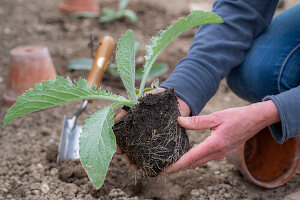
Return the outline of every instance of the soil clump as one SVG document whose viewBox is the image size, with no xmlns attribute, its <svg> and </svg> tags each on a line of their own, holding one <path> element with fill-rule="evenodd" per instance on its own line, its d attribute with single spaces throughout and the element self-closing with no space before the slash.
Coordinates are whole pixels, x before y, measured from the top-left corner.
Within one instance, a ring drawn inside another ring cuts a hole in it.
<svg viewBox="0 0 300 200">
<path fill-rule="evenodd" d="M 180 115 L 177 99 L 173 89 L 169 89 L 164 92 L 156 94 L 149 94 L 139 100 L 139 103 L 133 108 L 126 111 L 127 113 L 120 121 L 115 124 L 113 128 L 118 144 L 125 153 L 127 153 L 130 159 L 144 170 L 146 177 L 155 177 L 169 165 L 175 162 L 182 155 L 190 149 L 189 140 L 184 129 L 178 124 L 177 119 Z"/>
</svg>

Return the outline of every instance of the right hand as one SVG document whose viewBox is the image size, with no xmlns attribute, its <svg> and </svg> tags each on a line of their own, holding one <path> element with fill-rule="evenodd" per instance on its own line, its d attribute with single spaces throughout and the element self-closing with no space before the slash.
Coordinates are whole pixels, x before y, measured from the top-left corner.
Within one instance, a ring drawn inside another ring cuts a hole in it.
<svg viewBox="0 0 300 200">
<path fill-rule="evenodd" d="M 136 170 L 140 169 L 139 166 L 138 166 L 131 161 L 127 154 L 123 152 L 121 148 L 117 145 L 116 155 L 117 154 L 122 156 L 122 161 L 127 164 L 128 164 L 130 169 L 135 171 Z M 179 110 L 182 117 L 186 117 L 190 116 L 190 109 L 188 105 L 185 101 L 178 97 L 177 96 Z M 114 121 L 116 122 L 120 120 L 125 114 L 126 116 L 126 111 L 122 109 L 121 109 L 119 113 L 115 116 Z M 157 93 L 162 92 L 166 90 L 165 88 L 158 88 L 156 89 L 145 93 L 144 96 L 148 94 Z"/>
</svg>

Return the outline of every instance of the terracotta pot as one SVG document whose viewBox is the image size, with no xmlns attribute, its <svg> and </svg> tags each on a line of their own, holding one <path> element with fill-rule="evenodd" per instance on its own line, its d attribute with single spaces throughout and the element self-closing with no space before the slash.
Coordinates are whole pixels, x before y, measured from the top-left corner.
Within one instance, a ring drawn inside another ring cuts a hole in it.
<svg viewBox="0 0 300 200">
<path fill-rule="evenodd" d="M 97 0 L 62 0 L 61 5 L 60 3 L 60 8 L 63 12 L 70 13 L 87 12 L 92 12 L 99 13 L 99 7 L 96 1 Z"/>
<path fill-rule="evenodd" d="M 300 166 L 300 137 L 291 138 L 282 144 L 278 144 L 273 138 L 268 128 L 264 128 L 266 129 L 261 130 L 257 135 L 250 139 L 243 145 L 235 149 L 235 150 L 228 154 L 227 159 L 238 168 L 245 178 L 258 185 L 265 188 L 274 188 L 282 185 L 288 182 L 295 174 L 297 170 Z"/>
<path fill-rule="evenodd" d="M 55 80 L 56 72 L 54 67 L 47 47 L 41 46 L 23 46 L 12 49 L 10 53 L 10 60 L 9 73 L 7 78 L 6 89 L 3 95 L 4 102 L 7 106 L 11 106 L 16 101 L 18 96 L 22 94 L 27 90 L 34 87 L 34 84 L 39 83 L 43 80 L 48 80 L 50 79 Z"/>
</svg>

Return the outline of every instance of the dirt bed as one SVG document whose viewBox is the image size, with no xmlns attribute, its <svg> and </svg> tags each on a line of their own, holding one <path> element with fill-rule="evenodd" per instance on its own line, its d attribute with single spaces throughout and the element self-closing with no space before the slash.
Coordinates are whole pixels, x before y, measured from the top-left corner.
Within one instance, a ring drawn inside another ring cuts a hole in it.
<svg viewBox="0 0 300 200">
<path fill-rule="evenodd" d="M 198 168 L 161 178 L 155 182 L 144 180 L 141 172 L 131 172 L 126 165 L 122 163 L 120 157 L 115 156 L 110 166 L 106 180 L 101 190 L 95 190 L 77 163 L 67 164 L 65 168 L 56 165 L 54 160 L 62 126 L 63 117 L 66 113 L 69 118 L 82 103 L 78 102 L 65 105 L 27 115 L 10 123 L 6 128 L 0 127 L 0 199 L 106 199 L 125 200 L 154 199 L 158 200 L 183 199 L 281 199 L 288 194 L 300 189 L 300 174 L 296 175 L 289 183 L 276 189 L 262 189 L 246 181 L 236 169 L 224 159 L 210 162 Z M 137 25 L 131 25 L 126 20 L 116 22 L 106 25 L 99 25 L 96 19 L 75 19 L 61 13 L 58 8 L 59 0 L 0 0 L 0 94 L 4 92 L 9 63 L 9 50 L 19 45 L 32 44 L 42 44 L 48 47 L 58 74 L 76 79 L 80 76 L 87 77 L 87 71 L 68 72 L 66 66 L 69 60 L 78 57 L 89 57 L 90 53 L 87 47 L 89 34 L 92 33 L 99 38 L 105 35 L 111 35 L 116 41 L 127 29 L 132 29 L 138 41 L 142 44 L 147 44 L 150 38 L 159 30 L 171 24 L 175 19 L 188 13 L 190 8 L 201 8 L 209 11 L 212 2 L 202 1 L 188 1 L 173 0 L 171 6 L 169 1 L 153 0 L 138 0 L 132 1 L 130 8 L 136 12 L 139 20 Z M 185 33 L 173 42 L 159 58 L 159 61 L 169 64 L 170 68 L 169 72 L 161 77 L 163 81 L 174 68 L 176 64 L 186 53 L 192 41 L 196 28 Z M 225 82 L 222 82 L 216 95 L 206 106 L 202 112 L 204 114 L 231 107 L 246 105 L 248 104 L 234 95 L 228 88 Z M 125 91 L 119 81 L 106 74 L 102 83 L 102 87 L 115 93 L 125 95 Z M 109 102 L 99 101 L 93 101 L 79 120 L 79 124 L 95 110 L 108 106 Z M 205 131 L 190 131 L 188 133 L 192 144 L 199 144 L 209 133 Z M 118 3 L 114 0 L 100 0 L 102 6 L 115 7 Z M 1 105 L 0 112 L 0 122 L 2 123 L 7 108 Z"/>
</svg>

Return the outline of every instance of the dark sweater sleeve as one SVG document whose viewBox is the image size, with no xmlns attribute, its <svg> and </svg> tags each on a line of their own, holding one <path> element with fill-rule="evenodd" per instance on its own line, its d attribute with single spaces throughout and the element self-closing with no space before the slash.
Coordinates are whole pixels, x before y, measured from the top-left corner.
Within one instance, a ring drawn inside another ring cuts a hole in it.
<svg viewBox="0 0 300 200">
<path fill-rule="evenodd" d="M 274 138 L 278 143 L 282 143 L 288 139 L 300 135 L 300 86 L 297 87 L 289 90 L 279 94 L 271 96 L 268 96 L 263 99 L 264 101 L 268 100 L 272 100 L 276 106 L 280 116 L 280 122 L 274 124 L 269 127 Z"/>
<path fill-rule="evenodd" d="M 195 36 L 194 41 L 189 50 L 187 56 L 178 63 L 175 70 L 171 74 L 167 80 L 161 84 L 161 87 L 168 88 L 174 88 L 176 94 L 188 104 L 191 110 L 191 115 L 198 115 L 201 110 L 210 98 L 214 95 L 218 88 L 220 81 L 229 73 L 232 68 L 241 64 L 245 57 L 245 53 L 250 47 L 254 38 L 264 31 L 270 23 L 277 5 L 278 0 L 216 0 L 213 6 L 213 11 L 222 17 L 224 24 L 211 24 L 201 26 Z"/>
</svg>

